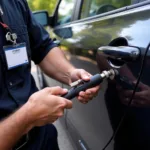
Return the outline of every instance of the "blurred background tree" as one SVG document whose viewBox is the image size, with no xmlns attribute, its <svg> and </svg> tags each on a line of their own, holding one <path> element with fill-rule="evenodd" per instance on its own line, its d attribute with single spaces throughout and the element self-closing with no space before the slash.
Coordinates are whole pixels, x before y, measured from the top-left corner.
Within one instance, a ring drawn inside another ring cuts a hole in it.
<svg viewBox="0 0 150 150">
<path fill-rule="evenodd" d="M 57 0 L 27 0 L 30 7 L 32 11 L 43 10 L 47 10 L 49 13 L 49 15 L 53 14 L 55 8 L 57 3 Z"/>
</svg>

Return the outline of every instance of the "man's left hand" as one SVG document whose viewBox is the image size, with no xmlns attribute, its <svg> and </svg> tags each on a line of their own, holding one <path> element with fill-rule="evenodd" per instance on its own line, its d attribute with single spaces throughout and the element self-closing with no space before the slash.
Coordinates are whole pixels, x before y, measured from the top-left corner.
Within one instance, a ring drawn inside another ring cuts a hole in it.
<svg viewBox="0 0 150 150">
<path fill-rule="evenodd" d="M 101 86 L 96 86 L 96 87 L 85 90 L 87 91 L 82 91 L 80 92 L 78 97 L 77 97 L 79 101 L 83 103 L 84 104 L 88 103 L 88 102 L 98 95 L 98 94 L 100 87 Z M 71 75 L 71 82 L 77 81 L 77 80 L 81 79 L 85 81 L 89 81 L 91 76 L 92 76 L 91 74 L 87 72 L 83 69 L 75 69 L 70 73 Z"/>
</svg>

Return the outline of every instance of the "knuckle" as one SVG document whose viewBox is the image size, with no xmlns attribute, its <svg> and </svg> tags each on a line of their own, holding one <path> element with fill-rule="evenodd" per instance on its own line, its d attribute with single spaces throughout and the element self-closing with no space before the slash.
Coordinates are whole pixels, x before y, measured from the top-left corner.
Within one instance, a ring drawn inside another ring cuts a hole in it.
<svg viewBox="0 0 150 150">
<path fill-rule="evenodd" d="M 86 95 L 85 97 L 87 100 L 91 98 L 92 97 L 94 96 L 90 95 L 92 96 Z"/>
<path fill-rule="evenodd" d="M 97 92 L 97 88 L 94 88 L 93 91 L 93 93 L 96 93 Z"/>
<path fill-rule="evenodd" d="M 97 93 L 100 89 L 100 87 L 97 87 L 95 88 L 96 90 Z"/>
<path fill-rule="evenodd" d="M 86 95 L 83 91 L 82 93 L 81 91 L 80 96 L 84 97 Z"/>
<path fill-rule="evenodd" d="M 78 100 L 81 101 L 82 99 L 82 97 L 80 96 L 78 96 Z"/>
<path fill-rule="evenodd" d="M 60 114 L 59 112 L 57 116 L 59 117 L 62 117 L 64 113 L 63 112 L 60 112 Z"/>
<path fill-rule="evenodd" d="M 81 91 L 80 94 L 83 95 L 86 93 L 83 91 Z"/>
<path fill-rule="evenodd" d="M 61 87 L 60 86 L 56 86 L 56 88 L 61 89 Z"/>
<path fill-rule="evenodd" d="M 87 97 L 83 97 L 82 100 L 83 101 L 87 101 L 89 99 Z"/>
<path fill-rule="evenodd" d="M 88 89 L 86 92 L 87 95 L 91 95 L 91 93 Z"/>
<path fill-rule="evenodd" d="M 67 104 L 67 102 L 65 100 L 61 99 L 61 107 L 65 107 Z"/>
<path fill-rule="evenodd" d="M 86 71 L 84 69 L 80 69 L 78 70 L 82 73 Z"/>
<path fill-rule="evenodd" d="M 51 89 L 48 87 L 47 87 L 43 89 L 46 93 L 47 92 Z"/>
<path fill-rule="evenodd" d="M 57 90 L 61 90 L 62 88 L 60 86 L 56 86 Z"/>
<path fill-rule="evenodd" d="M 64 100 L 62 104 L 63 104 L 64 107 L 66 107 L 67 103 L 68 102 Z"/>
<path fill-rule="evenodd" d="M 92 94 L 94 92 L 94 88 L 90 89 L 88 91 Z"/>
</svg>

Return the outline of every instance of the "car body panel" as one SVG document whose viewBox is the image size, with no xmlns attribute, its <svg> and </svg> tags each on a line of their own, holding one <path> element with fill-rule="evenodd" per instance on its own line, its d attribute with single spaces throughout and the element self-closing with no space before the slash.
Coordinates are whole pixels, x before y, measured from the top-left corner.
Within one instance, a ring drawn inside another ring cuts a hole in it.
<svg viewBox="0 0 150 150">
<path fill-rule="evenodd" d="M 66 47 L 73 52 L 73 56 L 69 60 L 78 68 L 82 68 L 88 71 L 92 74 L 95 74 L 99 72 L 98 68 L 96 64 L 96 55 L 97 49 L 101 46 L 109 45 L 113 40 L 122 37 L 127 41 L 128 45 L 139 47 L 142 51 L 142 55 L 144 54 L 146 46 L 147 46 L 150 40 L 150 33 L 149 28 L 150 20 L 149 16 L 150 12 L 150 5 L 140 7 L 126 10 L 128 8 L 122 8 L 122 12 L 117 13 L 110 15 L 102 17 L 90 18 L 82 21 L 82 20 L 66 25 L 61 26 L 54 29 L 55 31 L 59 31 L 63 33 L 62 31 L 72 32 L 72 36 L 62 39 L 61 45 Z M 99 95 L 92 101 L 87 105 L 80 104 L 77 100 L 73 100 L 74 108 L 71 110 L 69 110 L 67 115 L 68 129 L 72 131 L 74 130 L 73 134 L 77 134 L 78 139 L 75 139 L 81 147 L 79 140 L 81 140 L 87 149 L 94 149 L 92 150 L 102 149 L 107 142 L 111 136 L 117 125 L 126 107 L 125 105 L 122 105 L 118 99 L 118 96 L 115 83 L 108 83 L 105 80 L 101 85 L 101 89 Z M 149 118 L 143 119 L 143 123 L 141 123 L 141 119 L 144 117 L 145 113 L 148 115 L 150 111 L 146 109 L 141 108 L 141 109 L 132 107 L 131 110 L 132 113 L 128 115 L 128 120 L 123 124 L 131 124 L 126 131 L 124 127 L 121 131 L 121 136 L 125 135 L 135 137 L 136 133 L 143 131 L 146 129 L 144 126 L 147 121 L 149 125 Z M 130 68 L 131 74 L 133 74 L 136 81 L 140 68 L 141 60 L 124 66 L 120 70 L 120 75 L 125 75 L 125 73 L 127 68 Z M 104 70 L 109 68 L 108 63 L 104 60 L 97 57 L 100 71 Z M 127 142 L 127 147 L 131 147 L 135 144 L 131 144 L 126 138 L 120 138 L 121 143 L 123 145 L 125 139 Z M 144 71 L 144 75 L 142 82 L 146 79 L 146 84 L 149 85 L 150 81 L 147 80 L 147 71 Z M 127 77 L 133 80 L 130 74 L 126 74 Z M 114 148 L 113 144 L 110 145 L 109 150 Z M 143 114 L 139 115 L 142 110 Z M 115 144 L 117 148 L 119 144 Z M 133 124 L 135 127 L 136 129 L 133 128 Z M 139 144 L 140 147 L 143 144 Z M 130 121 L 133 119 L 135 121 Z M 146 135 L 149 137 L 149 134 Z M 149 145 L 150 145 L 146 142 L 145 143 Z M 138 128 L 138 124 L 140 127 Z M 135 134 L 133 135 L 133 131 Z"/>
</svg>

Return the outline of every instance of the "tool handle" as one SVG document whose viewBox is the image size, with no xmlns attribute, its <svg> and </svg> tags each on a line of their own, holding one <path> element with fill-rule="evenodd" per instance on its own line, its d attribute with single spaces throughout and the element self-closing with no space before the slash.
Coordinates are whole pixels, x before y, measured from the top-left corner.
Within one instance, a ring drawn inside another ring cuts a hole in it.
<svg viewBox="0 0 150 150">
<path fill-rule="evenodd" d="M 77 96 L 78 96 L 78 94 L 82 91 L 84 91 L 88 89 L 96 86 L 100 84 L 103 80 L 103 79 L 100 74 L 97 74 L 93 76 L 90 78 L 90 81 L 83 81 L 83 84 L 81 84 L 77 86 L 70 89 L 67 94 L 66 94 L 61 97 L 67 98 L 65 99 L 70 99 L 70 100 Z"/>
</svg>

